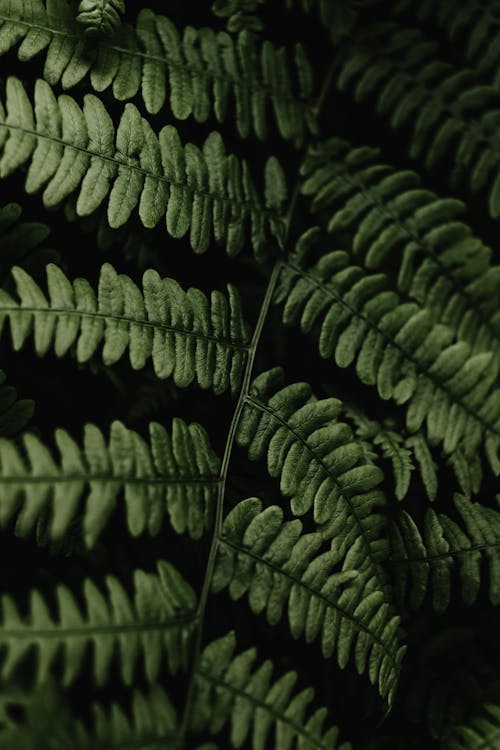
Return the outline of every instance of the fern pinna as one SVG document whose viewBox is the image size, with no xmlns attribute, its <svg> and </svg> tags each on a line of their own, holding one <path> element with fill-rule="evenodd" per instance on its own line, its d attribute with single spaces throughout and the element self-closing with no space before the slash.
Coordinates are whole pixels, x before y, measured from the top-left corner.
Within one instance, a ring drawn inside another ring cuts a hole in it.
<svg viewBox="0 0 500 750">
<path fill-rule="evenodd" d="M 496 4 L 363 0 L 216 0 L 211 4 L 175 1 L 138 8 L 122 0 L 0 0 L 0 332 L 0 523 L 4 573 L 0 595 L 0 749 L 213 750 L 246 747 L 256 750 L 451 750 L 498 747 L 500 720 L 498 609 L 500 601 L 500 267 L 495 259 L 500 187 L 497 134 L 500 111 Z"/>
</svg>

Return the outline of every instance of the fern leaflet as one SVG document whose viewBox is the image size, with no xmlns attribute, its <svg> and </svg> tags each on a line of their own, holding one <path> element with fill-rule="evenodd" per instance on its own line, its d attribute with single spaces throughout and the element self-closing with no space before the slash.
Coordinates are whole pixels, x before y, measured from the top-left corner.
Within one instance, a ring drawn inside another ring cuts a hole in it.
<svg viewBox="0 0 500 750">
<path fill-rule="evenodd" d="M 78 7 L 78 14 L 75 20 L 84 27 L 85 33 L 91 36 L 101 35 L 109 35 L 120 25 L 121 21 L 120 14 L 125 13 L 125 5 L 124 0 L 81 0 Z"/>
</svg>

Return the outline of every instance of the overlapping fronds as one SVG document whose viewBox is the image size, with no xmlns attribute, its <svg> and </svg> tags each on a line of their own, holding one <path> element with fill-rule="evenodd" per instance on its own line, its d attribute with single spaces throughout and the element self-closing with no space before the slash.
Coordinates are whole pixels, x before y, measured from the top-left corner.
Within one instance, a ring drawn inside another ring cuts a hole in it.
<svg viewBox="0 0 500 750">
<path fill-rule="evenodd" d="M 71 89 L 86 77 L 93 90 L 100 92 L 112 87 L 113 94 L 119 101 L 132 99 L 140 90 L 148 113 L 156 114 L 164 107 L 167 97 L 173 117 L 183 120 L 192 115 L 198 122 L 205 122 L 213 113 L 219 122 L 225 121 L 230 103 L 234 102 L 236 127 L 240 136 L 245 137 L 254 132 L 261 139 L 266 138 L 269 109 L 281 136 L 299 146 L 308 131 L 316 129 L 312 100 L 313 94 L 312 68 L 300 43 L 295 46 L 293 67 L 286 49 L 268 41 L 258 42 L 251 33 L 244 31 L 234 40 L 230 35 L 207 28 L 186 27 L 182 35 L 171 20 L 146 8 L 140 10 L 135 28 L 123 23 L 110 39 L 100 39 L 91 48 L 85 46 L 66 0 L 0 0 L 0 56 L 19 43 L 18 58 L 23 61 L 30 60 L 43 50 L 46 54 L 43 78 L 52 85 L 60 82 L 65 90 Z M 104 4 L 88 0 L 89 7 Z"/>
<path fill-rule="evenodd" d="M 266 457 L 268 469 L 271 476 L 280 478 L 280 489 L 289 499 L 293 515 L 303 515 L 312 509 L 314 519 L 324 539 L 329 539 L 339 555 L 339 560 L 346 560 L 349 569 L 368 571 L 374 577 L 379 591 L 385 592 L 388 583 L 379 564 L 388 554 L 384 516 L 379 512 L 386 500 L 378 488 L 383 478 L 382 470 L 366 460 L 361 442 L 353 436 L 351 428 L 339 418 L 343 404 L 336 398 L 316 400 L 309 385 L 301 382 L 283 387 L 284 376 L 281 368 L 275 368 L 258 376 L 252 383 L 238 429 L 237 440 L 240 445 L 247 446 L 250 460 Z"/>
<path fill-rule="evenodd" d="M 491 264 L 492 251 L 458 218 L 465 212 L 465 204 L 454 198 L 439 198 L 435 193 L 422 187 L 418 175 L 410 170 L 400 171 L 380 162 L 379 149 L 364 147 L 352 147 L 348 142 L 334 138 L 312 147 L 302 166 L 304 180 L 302 192 L 311 196 L 311 207 L 314 212 L 327 216 L 329 233 L 348 233 L 351 237 L 352 252 L 366 268 L 375 271 L 384 271 L 395 277 L 398 291 L 432 311 L 436 320 L 449 326 L 476 351 L 493 351 L 500 361 L 500 266 Z"/>
<path fill-rule="evenodd" d="M 359 558 L 360 540 L 350 548 L 341 568 L 342 550 L 335 541 L 327 548 L 320 532 L 303 533 L 301 520 L 283 521 L 283 510 L 275 505 L 262 509 L 262 502 L 256 497 L 239 502 L 224 520 L 212 587 L 216 592 L 227 587 L 232 598 L 236 600 L 247 594 L 253 614 L 264 612 L 269 624 L 278 624 L 285 610 L 293 638 L 305 637 L 307 643 L 320 638 L 323 657 L 328 658 L 335 654 L 341 669 L 354 657 L 359 675 L 367 672 L 372 683 L 377 684 L 381 695 L 391 702 L 405 648 L 399 645 L 399 620 L 372 578 L 370 566 L 366 572 L 350 563 L 350 558 Z"/>
<path fill-rule="evenodd" d="M 408 11 L 417 16 L 419 20 L 436 25 L 454 45 L 454 51 L 464 56 L 465 60 L 481 74 L 486 76 L 497 88 L 500 81 L 498 65 L 500 59 L 500 31 L 498 21 L 500 6 L 499 0 L 491 0 L 487 4 L 474 2 L 476 0 L 449 0 L 437 3 L 432 0 L 398 0 L 394 9 L 396 13 L 401 14 Z"/>
<path fill-rule="evenodd" d="M 221 136 L 214 132 L 209 135 L 201 149 L 192 144 L 182 145 L 176 129 L 170 125 L 164 126 L 157 137 L 133 104 L 127 104 L 116 129 L 103 103 L 93 94 L 85 95 L 83 109 L 68 95 L 55 96 L 49 84 L 42 80 L 36 81 L 33 106 L 20 80 L 9 76 L 6 87 L 6 110 L 0 102 L 0 177 L 5 177 L 22 167 L 29 166 L 24 189 L 29 193 L 43 192 L 43 201 L 46 208 L 56 206 L 78 189 L 76 212 L 81 216 L 91 214 L 108 198 L 107 216 L 110 226 L 115 228 L 124 224 L 136 208 L 145 227 L 152 228 L 165 218 L 168 234 L 177 239 L 189 233 L 191 245 L 198 254 L 206 251 L 212 236 L 232 254 L 239 252 L 244 244 L 248 228 L 256 257 L 262 257 L 270 232 L 281 238 L 283 226 L 275 196 L 283 194 L 283 175 L 275 158 L 266 167 L 265 193 L 269 207 L 264 207 L 253 183 L 246 163 L 226 154 Z"/>
<path fill-rule="evenodd" d="M 231 632 L 225 636 L 214 641 L 204 649 L 196 676 L 191 729 L 196 733 L 206 729 L 215 736 L 230 722 L 230 742 L 234 748 L 240 748 L 246 740 L 253 750 L 262 750 L 271 736 L 275 750 L 351 750 L 350 743 L 339 743 L 337 727 L 323 727 L 327 716 L 327 708 L 318 708 L 309 713 L 309 705 L 315 696 L 313 688 L 304 688 L 298 692 L 294 691 L 297 675 L 296 671 L 289 671 L 272 683 L 273 666 L 270 660 L 256 664 L 257 650 L 252 648 L 235 655 L 236 642 L 235 633 Z"/>
<path fill-rule="evenodd" d="M 175 417 L 170 434 L 162 425 L 153 422 L 149 424 L 150 443 L 118 421 L 112 423 L 108 438 L 94 424 L 85 424 L 82 447 L 63 429 L 55 431 L 55 441 L 59 455 L 57 459 L 40 438 L 30 433 L 23 435 L 23 450 L 12 440 L 0 439 L 0 525 L 5 527 L 14 517 L 16 535 L 23 537 L 36 530 L 45 538 L 55 541 L 62 539 L 77 521 L 88 547 L 93 547 L 122 495 L 124 500 L 128 530 L 134 537 L 143 533 L 158 534 L 166 514 L 177 533 L 187 533 L 196 540 L 210 528 L 217 486 L 220 461 L 214 453 L 205 430 L 195 423 L 189 425 Z"/>
<path fill-rule="evenodd" d="M 162 279 L 152 268 L 144 273 L 142 292 L 128 276 L 118 274 L 110 264 L 102 265 L 96 294 L 86 279 L 78 278 L 71 282 L 57 266 L 49 264 L 47 268 L 48 297 L 27 273 L 17 267 L 13 269 L 19 302 L 4 290 L 0 290 L 0 326 L 8 320 L 14 348 L 18 351 L 33 334 L 35 351 L 40 357 L 52 349 L 60 358 L 74 347 L 78 362 L 87 362 L 101 346 L 104 365 L 115 364 L 128 350 L 131 367 L 136 370 L 143 368 L 151 357 L 156 376 L 161 379 L 172 376 L 177 386 L 186 387 L 195 382 L 203 388 L 211 388 L 218 394 L 230 389 L 234 392 L 238 389 L 246 360 L 247 327 L 242 317 L 239 298 L 234 287 L 228 285 L 229 297 L 214 290 L 210 299 L 197 289 L 190 288 L 186 293 L 174 279 Z"/>
<path fill-rule="evenodd" d="M 500 218 L 500 158 L 498 144 L 498 130 L 500 122 L 500 95 L 495 86 L 484 82 L 475 70 L 457 67 L 450 63 L 436 59 L 435 45 L 420 32 L 413 29 L 403 29 L 396 23 L 381 23 L 373 26 L 361 45 L 357 40 L 345 51 L 336 83 L 341 90 L 351 89 L 356 100 L 372 99 L 376 104 L 377 113 L 386 117 L 393 128 L 410 127 L 411 131 L 409 150 L 410 158 L 421 160 L 428 170 L 444 161 L 450 167 L 450 180 L 453 187 L 466 182 L 472 192 L 485 191 L 488 196 L 488 207 L 491 218 Z M 426 84 L 432 80 L 432 89 Z"/>
<path fill-rule="evenodd" d="M 125 11 L 125 5 L 124 0 L 81 0 L 78 6 L 78 14 L 75 20 L 84 27 L 85 33 L 91 36 L 111 34 L 121 24 L 121 16 Z"/>
<path fill-rule="evenodd" d="M 382 273 L 371 273 L 352 263 L 349 255 L 341 250 L 322 254 L 316 262 L 310 257 L 312 249 L 320 244 L 321 233 L 317 227 L 303 234 L 284 265 L 276 301 L 284 302 L 283 320 L 286 325 L 300 324 L 302 332 L 317 331 L 319 351 L 323 358 L 333 358 L 339 367 L 355 366 L 360 382 L 376 386 L 381 399 L 393 399 L 397 404 L 406 405 L 406 426 L 410 433 L 418 432 L 424 423 L 429 442 L 434 445 L 442 443 L 445 453 L 450 454 L 459 449 L 467 456 L 473 456 L 484 443 L 490 465 L 496 473 L 500 472 L 498 449 L 500 445 L 500 390 L 497 386 L 498 365 L 492 352 L 473 353 L 465 341 L 455 341 L 452 330 L 447 326 L 435 323 L 432 313 L 415 302 L 403 302 Z"/>
<path fill-rule="evenodd" d="M 430 501 L 435 501 L 437 493 L 438 483 L 435 463 L 424 435 L 420 432 L 407 436 L 387 419 L 382 423 L 367 417 L 362 411 L 351 406 L 344 406 L 348 418 L 354 424 L 356 435 L 364 442 L 367 455 L 373 460 L 381 457 L 391 461 L 395 496 L 398 500 L 403 500 L 406 496 L 410 487 L 413 472 L 417 470 Z"/>
<path fill-rule="evenodd" d="M 427 510 L 422 533 L 408 513 L 402 513 L 399 523 L 392 526 L 392 560 L 396 590 L 402 601 L 407 599 L 413 609 L 422 606 L 428 591 L 432 592 L 432 603 L 435 611 L 441 613 L 449 606 L 452 589 L 452 575 L 455 571 L 460 580 L 462 597 L 465 604 L 470 605 L 476 601 L 481 588 L 483 564 L 487 563 L 489 578 L 489 599 L 494 606 L 500 604 L 500 511 L 469 501 L 463 496 L 455 495 L 454 501 L 461 523 L 456 522 L 444 514 L 438 514 L 432 509 Z"/>
<path fill-rule="evenodd" d="M 139 663 L 147 681 L 155 683 L 165 663 L 172 673 L 186 667 L 195 618 L 196 597 L 192 588 L 169 562 L 158 561 L 157 574 L 136 570 L 134 574 L 134 591 L 131 597 L 116 577 L 107 575 L 105 595 L 89 578 L 83 584 L 84 611 L 69 588 L 61 584 L 56 588 L 57 616 L 53 616 L 46 601 L 37 589 L 31 592 L 28 614 L 23 617 L 11 595 L 3 595 L 1 599 L 1 623 L 0 634 L 2 678 L 7 680 L 24 661 L 34 647 L 36 653 L 35 679 L 41 685 L 50 674 L 53 668 L 61 666 L 61 681 L 66 686 L 73 683 L 81 671 L 88 656 L 88 648 L 92 644 L 91 661 L 95 684 L 104 685 L 109 678 L 112 661 L 116 650 L 121 680 L 132 685 Z"/>
<path fill-rule="evenodd" d="M 75 750 L 95 750 L 99 748 L 122 748 L 133 743 L 134 747 L 143 749 L 168 750 L 175 748 L 178 735 L 178 725 L 176 711 L 168 695 L 160 685 L 154 683 L 145 692 L 135 688 L 125 706 L 113 701 L 110 706 L 95 702 L 92 706 L 91 728 L 71 714 L 60 692 L 52 682 L 47 682 L 33 691 L 25 707 L 25 722 L 13 724 L 0 733 L 0 750 L 27 750 L 32 747 L 41 750 L 70 746 Z"/>
<path fill-rule="evenodd" d="M 7 438 L 18 434 L 27 424 L 30 421 L 34 411 L 35 405 L 33 399 L 19 399 L 16 387 L 6 384 L 6 375 L 4 371 L 0 370 L 0 438 Z"/>
<path fill-rule="evenodd" d="M 448 736 L 443 742 L 443 750 L 497 750 L 500 740 L 500 706 L 488 703 L 483 706 L 483 713 L 473 718 L 468 724 L 454 727 Z"/>
</svg>

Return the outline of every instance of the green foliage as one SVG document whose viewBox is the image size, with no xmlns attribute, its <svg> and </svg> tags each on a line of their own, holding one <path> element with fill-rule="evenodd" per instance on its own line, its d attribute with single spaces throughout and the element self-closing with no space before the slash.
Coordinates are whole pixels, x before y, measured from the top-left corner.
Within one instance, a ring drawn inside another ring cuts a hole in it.
<svg viewBox="0 0 500 750">
<path fill-rule="evenodd" d="M 43 50 L 46 54 L 43 76 L 52 86 L 60 82 L 64 90 L 71 89 L 87 77 L 91 88 L 99 93 L 111 88 L 114 97 L 120 101 L 131 99 L 140 91 L 147 111 L 155 115 L 168 105 L 175 118 L 183 120 L 191 116 L 198 122 L 205 122 L 213 113 L 220 124 L 227 119 L 229 103 L 233 100 L 236 108 L 235 125 L 240 136 L 247 137 L 252 131 L 263 140 L 267 132 L 266 104 L 270 104 L 280 134 L 300 147 L 308 130 L 315 130 L 315 117 L 312 107 L 312 70 L 302 46 L 295 46 L 293 68 L 284 50 L 267 41 L 258 45 L 252 35 L 243 31 L 234 42 L 228 34 L 210 29 L 188 27 L 182 36 L 169 18 L 145 8 L 140 11 L 135 28 L 126 23 L 109 39 L 98 40 L 92 51 L 84 48 L 66 0 L 0 0 L 0 55 L 19 43 L 18 58 L 26 62 Z M 91 6 L 99 5 L 98 19 L 106 6 L 121 4 L 121 0 L 101 3 L 88 0 Z M 92 30 L 95 16 L 86 14 L 78 19 Z M 33 18 L 44 28 L 31 26 Z"/>
<path fill-rule="evenodd" d="M 0 177 L 4 196 L 0 212 L 0 530 L 3 577 L 0 595 L 0 750 L 240 750 L 452 750 L 499 745 L 500 472 L 500 267 L 496 258 L 500 196 L 499 158 L 498 3 L 356 0 L 233 0 L 132 3 L 116 0 L 0 0 Z"/>
<path fill-rule="evenodd" d="M 352 545 L 339 570 L 342 553 L 333 541 L 330 549 L 322 548 L 323 539 L 320 533 L 302 533 L 302 523 L 298 520 L 284 522 L 281 507 L 270 506 L 263 510 L 259 498 L 250 498 L 241 502 L 227 515 L 222 528 L 222 540 L 213 580 L 214 591 L 228 586 L 231 597 L 237 600 L 247 592 L 252 611 L 257 614 L 265 610 L 268 622 L 274 625 L 278 623 L 286 606 L 290 630 L 294 638 L 304 636 L 308 643 L 320 637 L 323 656 L 329 659 L 335 652 L 341 669 L 346 666 L 350 657 L 354 655 L 358 674 L 368 671 L 371 682 L 378 683 L 381 694 L 390 696 L 397 681 L 404 648 L 398 648 L 398 633 L 399 619 L 389 607 L 370 570 L 364 571 L 356 545 Z"/>
<path fill-rule="evenodd" d="M 194 705 L 195 716 L 194 729 L 197 733 L 207 727 L 212 734 L 217 733 L 229 720 L 231 727 L 231 740 L 233 747 L 240 747 L 251 733 L 251 750 L 263 750 L 270 733 L 274 733 L 274 747 L 278 750 L 289 748 L 350 750 L 350 743 L 338 744 L 338 729 L 334 727 L 325 730 L 323 726 L 327 711 L 323 708 L 318 708 L 306 719 L 308 708 L 314 696 L 314 689 L 305 688 L 293 695 L 297 674 L 293 671 L 286 672 L 276 682 L 271 682 L 273 667 L 270 660 L 264 661 L 255 669 L 256 650 L 251 648 L 234 656 L 236 641 L 233 632 L 207 645 L 201 656 L 200 666 L 195 682 Z"/>
<path fill-rule="evenodd" d="M 154 536 L 160 532 L 166 512 L 176 533 L 188 532 L 195 540 L 210 528 L 218 480 L 219 461 L 212 450 L 206 432 L 199 424 L 188 425 L 178 418 L 173 420 L 171 434 L 158 423 L 149 424 L 150 442 L 146 443 L 141 436 L 118 421 L 111 423 L 108 441 L 96 425 L 85 424 L 82 448 L 64 429 L 57 430 L 54 437 L 60 457 L 57 462 L 41 440 L 33 434 L 24 433 L 22 453 L 14 440 L 0 440 L 0 525 L 4 526 L 16 517 L 15 533 L 22 538 L 36 530 L 39 537 L 57 541 L 64 538 L 70 527 L 78 519 L 86 544 L 91 548 L 108 522 L 122 492 L 125 505 L 128 530 L 133 537 L 146 532 Z"/>
<path fill-rule="evenodd" d="M 284 264 L 276 301 L 285 302 L 282 321 L 287 325 L 300 324 L 302 332 L 318 329 L 318 346 L 321 357 L 333 358 L 337 366 L 344 368 L 354 365 L 360 382 L 376 387 L 380 397 L 406 406 L 406 426 L 410 433 L 417 432 L 424 423 L 430 445 L 443 444 L 444 451 L 450 454 L 461 448 L 467 456 L 472 456 L 484 442 L 491 465 L 497 474 L 500 468 L 497 452 L 500 444 L 500 390 L 497 385 L 498 366 L 491 350 L 475 354 L 463 339 L 454 342 L 453 331 L 446 325 L 434 322 L 431 311 L 417 303 L 405 301 L 392 289 L 385 273 L 369 273 L 361 266 L 352 264 L 350 256 L 345 250 L 322 254 L 316 263 L 310 261 L 311 248 L 321 243 L 321 230 L 315 226 L 301 236 L 294 250 Z"/>
<path fill-rule="evenodd" d="M 157 137 L 134 105 L 127 104 L 116 129 L 102 102 L 92 94 L 86 95 L 83 110 L 67 94 L 56 98 L 49 84 L 42 80 L 36 81 L 33 107 L 19 79 L 10 76 L 7 81 L 5 110 L 0 102 L 0 145 L 3 149 L 0 165 L 0 176 L 5 177 L 29 162 L 25 188 L 29 194 L 43 190 L 43 201 L 46 208 L 57 206 L 79 187 L 76 209 L 79 216 L 91 215 L 108 197 L 108 222 L 113 229 L 123 225 L 137 206 L 143 225 L 151 229 L 164 217 L 167 231 L 173 238 L 181 238 L 189 231 L 192 248 L 199 253 L 206 252 L 212 233 L 218 242 L 224 243 L 230 255 L 242 249 L 246 220 L 250 225 L 254 250 L 260 258 L 269 230 L 280 235 L 281 225 L 275 213 L 278 207 L 268 203 L 269 213 L 261 204 L 245 163 L 226 155 L 220 135 L 214 132 L 206 139 L 202 150 L 191 144 L 182 145 L 177 130 L 167 124 Z M 266 194 L 273 188 L 266 185 Z"/>
<path fill-rule="evenodd" d="M 489 599 L 494 606 L 500 603 L 500 511 L 467 500 L 462 496 L 456 494 L 454 501 L 462 526 L 446 515 L 436 513 L 432 508 L 426 511 L 422 534 L 409 514 L 403 511 L 399 525 L 393 525 L 392 560 L 395 567 L 396 586 L 402 600 L 409 594 L 410 605 L 415 609 L 421 606 L 429 589 L 432 590 L 433 609 L 440 614 L 449 606 L 452 589 L 452 571 L 457 568 L 461 584 L 461 592 L 464 603 L 470 606 L 477 600 L 483 578 L 481 571 L 484 558 L 487 562 L 489 573 Z"/>
<path fill-rule="evenodd" d="M 486 704 L 483 711 L 483 715 L 477 716 L 468 726 L 458 726 L 452 730 L 452 732 L 443 745 L 444 750 L 480 750 L 494 750 L 498 745 L 498 741 L 500 734 L 500 707 L 496 705 Z"/>
<path fill-rule="evenodd" d="M 230 388 L 234 391 L 238 390 L 246 357 L 247 327 L 242 317 L 238 294 L 232 286 L 228 287 L 229 297 L 214 291 L 209 299 L 198 290 L 191 288 L 186 293 L 174 279 L 162 279 L 152 268 L 144 273 L 142 292 L 128 276 L 118 274 L 109 263 L 101 267 L 97 295 L 84 278 L 77 278 L 72 284 L 57 266 L 50 264 L 47 268 L 48 298 L 30 276 L 17 266 L 13 268 L 19 303 L 3 290 L 0 295 L 0 322 L 9 321 L 14 349 L 21 348 L 29 336 L 33 333 L 35 350 L 40 357 L 53 348 L 59 358 L 76 345 L 76 357 L 79 362 L 87 362 L 102 344 L 102 360 L 107 366 L 116 363 L 128 349 L 131 368 L 135 370 L 143 368 L 151 357 L 156 376 L 162 379 L 172 376 L 178 386 L 187 387 L 195 380 L 203 388 L 211 388 L 219 394 Z"/>
<path fill-rule="evenodd" d="M 488 196 L 488 207 L 491 218 L 500 218 L 500 183 L 496 142 L 496 134 L 500 120 L 500 99 L 495 86 L 483 80 L 475 69 L 458 67 L 447 61 L 436 58 L 436 47 L 417 28 L 402 29 L 400 25 L 387 22 L 369 29 L 370 42 L 361 54 L 356 44 L 346 51 L 337 81 L 340 90 L 350 89 L 358 102 L 375 95 L 377 111 L 388 119 L 393 129 L 410 125 L 412 132 L 409 144 L 410 157 L 421 159 L 427 169 L 433 169 L 446 157 L 451 157 L 454 166 L 449 177 L 454 188 L 465 182 L 472 192 L 485 191 Z M 432 93 L 424 84 L 432 79 Z"/>
<path fill-rule="evenodd" d="M 54 618 L 46 602 L 36 589 L 31 592 L 28 618 L 22 618 L 12 597 L 4 595 L 1 602 L 2 622 L 0 641 L 6 652 L 2 661 L 2 679 L 8 679 L 33 645 L 37 650 L 36 679 L 39 684 L 44 682 L 55 659 L 62 654 L 63 661 L 62 684 L 69 685 L 75 681 L 82 668 L 88 645 L 93 643 L 92 666 L 94 680 L 98 686 L 108 681 L 111 662 L 115 648 L 120 650 L 120 676 L 126 685 L 131 685 L 139 662 L 149 683 L 155 683 L 164 660 L 173 674 L 186 664 L 195 615 L 196 597 L 194 591 L 170 563 L 160 560 L 157 564 L 158 575 L 138 570 L 134 572 L 134 593 L 132 598 L 117 578 L 108 574 L 106 578 L 106 595 L 88 578 L 83 584 L 84 613 L 71 591 L 65 585 L 58 585 L 55 594 L 58 616 Z"/>
</svg>

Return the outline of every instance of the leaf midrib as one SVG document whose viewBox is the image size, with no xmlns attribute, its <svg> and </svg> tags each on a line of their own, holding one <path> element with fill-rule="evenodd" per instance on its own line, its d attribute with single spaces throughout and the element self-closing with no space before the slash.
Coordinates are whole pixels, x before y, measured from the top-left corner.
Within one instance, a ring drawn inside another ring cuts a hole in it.
<svg viewBox="0 0 500 750">
<path fill-rule="evenodd" d="M 346 619 L 353 623 L 357 629 L 369 635 L 378 644 L 397 670 L 399 665 L 393 654 L 388 648 L 385 642 L 381 640 L 377 633 L 373 631 L 360 620 L 356 620 L 352 614 L 334 602 L 319 590 L 314 588 L 306 582 L 295 577 L 287 571 L 265 558 L 258 555 L 247 547 L 241 546 L 235 543 L 226 537 L 220 537 L 220 542 L 238 552 L 245 554 L 257 562 L 266 566 L 271 570 L 289 580 L 294 585 L 299 586 L 331 608 L 336 610 Z"/>
<path fill-rule="evenodd" d="M 430 380 L 436 388 L 444 392 L 451 402 L 459 405 L 465 412 L 482 426 L 485 431 L 500 437 L 500 430 L 487 422 L 467 405 L 461 396 L 457 396 L 445 386 L 444 382 L 438 379 L 436 375 L 430 373 L 428 368 L 423 366 L 414 356 L 393 339 L 372 320 L 363 313 L 345 301 L 342 296 L 332 289 L 324 282 L 314 276 L 312 272 L 304 270 L 294 263 L 289 261 L 283 261 L 283 265 L 289 268 L 308 283 L 318 288 L 327 296 L 339 303 L 350 312 L 352 316 L 363 321 L 370 328 L 383 338 L 386 344 L 399 351 L 401 355 L 414 365 L 416 370 Z"/>
<path fill-rule="evenodd" d="M 184 335 L 213 343 L 227 348 L 245 351 L 249 351 L 249 345 L 234 341 L 230 339 L 222 338 L 200 332 L 177 328 L 161 323 L 145 319 L 139 320 L 130 317 L 110 314 L 97 311 L 91 312 L 68 308 L 22 306 L 22 302 L 15 306 L 3 306 L 0 300 L 0 315 L 23 314 L 32 314 L 55 315 L 56 317 L 71 316 L 81 318 L 101 319 L 124 324 L 129 328 L 135 326 Z M 80 330 L 74 340 L 80 335 Z"/>
<path fill-rule="evenodd" d="M 250 78 L 243 69 L 241 77 L 236 78 L 227 74 L 218 73 L 197 67 L 187 62 L 180 63 L 170 58 L 124 47 L 117 44 L 111 44 L 101 41 L 100 46 L 134 57 L 159 62 L 167 67 L 188 72 L 210 80 L 219 81 L 234 85 L 243 82 L 250 91 L 263 91 L 268 93 L 270 99 L 277 99 L 284 102 L 298 102 L 303 105 L 304 110 L 314 111 L 314 98 L 300 96 L 300 92 L 297 96 L 287 93 L 283 94 L 282 90 L 263 81 Z M 14 23 L 27 28 L 45 32 L 68 39 L 81 40 L 81 36 L 76 33 L 72 34 L 65 30 L 56 29 L 42 24 L 29 22 L 0 14 L 0 20 L 9 23 Z M 136 27 L 130 27 L 137 38 L 138 38 Z M 49 42 L 44 49 L 48 46 Z"/>
</svg>

